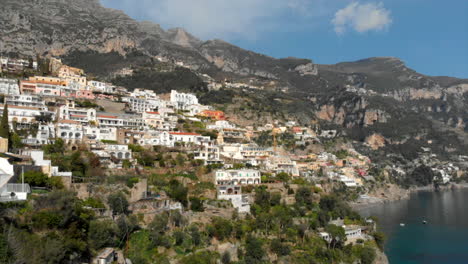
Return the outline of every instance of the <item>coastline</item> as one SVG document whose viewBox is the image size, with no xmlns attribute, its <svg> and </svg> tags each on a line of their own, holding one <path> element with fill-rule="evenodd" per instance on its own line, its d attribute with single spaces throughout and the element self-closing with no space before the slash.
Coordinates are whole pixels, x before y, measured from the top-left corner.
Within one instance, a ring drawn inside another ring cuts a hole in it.
<svg viewBox="0 0 468 264">
<path fill-rule="evenodd" d="M 369 208 L 383 204 L 398 201 L 405 200 L 409 199 L 411 194 L 416 193 L 422 191 L 446 191 L 451 190 L 468 188 L 468 183 L 451 183 L 447 185 L 441 186 L 437 188 L 433 185 L 424 186 L 418 187 L 412 187 L 408 189 L 403 189 L 400 187 L 396 188 L 392 188 L 395 193 L 386 194 L 381 197 L 370 196 L 366 199 L 358 199 L 358 201 L 348 202 L 352 209 L 359 211 L 360 210 Z"/>
</svg>

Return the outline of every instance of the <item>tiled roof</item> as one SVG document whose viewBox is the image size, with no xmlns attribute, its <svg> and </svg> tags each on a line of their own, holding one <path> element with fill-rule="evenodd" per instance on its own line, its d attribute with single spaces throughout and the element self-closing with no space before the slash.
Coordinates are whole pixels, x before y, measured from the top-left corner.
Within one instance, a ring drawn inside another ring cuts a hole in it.
<svg viewBox="0 0 468 264">
<path fill-rule="evenodd" d="M 170 132 L 171 135 L 188 135 L 199 136 L 201 135 L 196 133 L 182 132 Z"/>
<path fill-rule="evenodd" d="M 71 120 L 59 120 L 58 123 L 73 124 L 81 124 L 80 122 Z"/>
<path fill-rule="evenodd" d="M 117 116 L 102 115 L 98 115 L 98 117 L 103 118 L 117 118 Z"/>
<path fill-rule="evenodd" d="M 40 110 L 39 108 L 35 107 L 20 106 L 12 105 L 8 105 L 8 108 L 22 109 L 35 110 Z M 5 107 L 3 106 L 5 105 L 0 105 L 1 108 Z"/>
</svg>

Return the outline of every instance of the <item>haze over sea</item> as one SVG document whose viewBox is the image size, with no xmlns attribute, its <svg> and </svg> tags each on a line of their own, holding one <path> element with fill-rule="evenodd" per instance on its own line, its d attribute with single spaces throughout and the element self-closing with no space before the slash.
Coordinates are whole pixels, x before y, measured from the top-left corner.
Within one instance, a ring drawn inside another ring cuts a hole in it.
<svg viewBox="0 0 468 264">
<path fill-rule="evenodd" d="M 430 191 L 423 191 L 412 194 L 409 200 L 393 202 L 362 209 L 359 212 L 364 216 L 374 215 L 378 217 L 380 229 L 387 235 L 387 240 L 385 252 L 389 258 L 390 264 L 455 264 L 468 263 L 468 189 L 459 189 L 434 192 Z M 423 224 L 423 220 L 427 220 L 427 224 Z M 399 225 L 404 222 L 404 227 Z"/>
</svg>

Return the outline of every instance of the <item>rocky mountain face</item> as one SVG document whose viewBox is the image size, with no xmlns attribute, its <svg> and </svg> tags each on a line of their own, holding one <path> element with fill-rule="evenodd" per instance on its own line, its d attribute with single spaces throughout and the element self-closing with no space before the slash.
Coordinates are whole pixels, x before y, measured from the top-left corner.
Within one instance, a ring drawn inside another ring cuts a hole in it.
<svg viewBox="0 0 468 264">
<path fill-rule="evenodd" d="M 157 67 L 146 67 L 159 57 L 174 62 L 181 62 L 196 74 L 205 73 L 218 80 L 227 78 L 235 82 L 252 81 L 264 84 L 268 91 L 245 92 L 232 90 L 227 94 L 236 98 L 236 106 L 226 107 L 236 113 L 244 113 L 247 119 L 255 119 L 255 115 L 248 113 L 252 109 L 258 112 L 273 113 L 270 118 L 299 118 L 306 126 L 312 120 L 318 120 L 327 125 L 337 126 L 353 138 L 364 141 L 368 138 L 377 139 L 381 148 L 387 144 L 402 144 L 411 139 L 433 142 L 434 137 L 459 150 L 468 143 L 468 80 L 449 77 L 435 77 L 423 75 L 409 68 L 400 59 L 389 57 L 371 58 L 353 62 L 346 62 L 333 65 L 318 65 L 307 59 L 291 58 L 277 59 L 240 48 L 221 40 L 202 41 L 180 28 L 165 30 L 158 25 L 150 22 L 137 22 L 122 12 L 101 6 L 98 0 L 3 0 L 0 12 L 0 52 L 4 54 L 61 56 L 67 63 L 84 68 L 88 72 L 101 77 L 108 77 L 124 68 L 146 66 L 144 70 L 137 71 L 134 75 L 119 79 L 119 84 L 126 85 L 148 83 L 148 87 L 158 90 L 159 86 L 150 86 L 152 82 L 171 78 L 154 72 Z M 206 102 L 224 104 L 231 102 L 223 93 L 211 92 L 200 95 Z M 184 71 L 184 76 L 193 76 Z M 188 89 L 195 86 L 187 83 Z"/>
</svg>

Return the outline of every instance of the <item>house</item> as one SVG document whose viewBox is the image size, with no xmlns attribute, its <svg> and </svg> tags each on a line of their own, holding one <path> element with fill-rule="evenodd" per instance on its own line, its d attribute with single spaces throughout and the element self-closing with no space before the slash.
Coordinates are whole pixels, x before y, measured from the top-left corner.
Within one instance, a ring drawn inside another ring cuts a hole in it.
<svg viewBox="0 0 468 264">
<path fill-rule="evenodd" d="M 222 186 L 218 186 L 218 188 L 217 199 L 222 200 L 226 200 L 231 201 L 233 207 L 237 209 L 239 213 L 249 213 L 250 211 L 250 199 L 249 195 L 242 194 L 241 189 L 241 187 L 237 185 L 224 185 Z"/>
<path fill-rule="evenodd" d="M 118 257 L 116 251 L 112 248 L 106 248 L 102 250 L 101 250 L 96 258 L 93 259 L 92 264 L 109 264 L 116 263 Z"/>
<path fill-rule="evenodd" d="M 215 110 L 205 110 L 198 114 L 199 115 L 204 117 L 208 117 L 215 120 L 222 120 L 226 119 L 226 117 L 223 111 Z"/>
<path fill-rule="evenodd" d="M 8 140 L 9 139 L 5 138 L 0 137 L 0 153 L 3 153 L 8 152 Z"/>
<path fill-rule="evenodd" d="M 194 159 L 203 160 L 205 164 L 220 164 L 224 162 L 220 159 L 220 152 L 219 147 L 212 144 L 204 144 L 200 146 L 198 150 L 194 151 Z"/>
<path fill-rule="evenodd" d="M 81 142 L 83 138 L 83 129 L 82 125 L 79 121 L 67 120 L 59 120 L 56 125 L 56 137 L 59 138 L 63 139 L 66 143 L 74 143 Z"/>
<path fill-rule="evenodd" d="M 266 161 L 266 169 L 275 172 L 273 173 L 277 173 L 284 172 L 290 174 L 293 176 L 299 176 L 299 170 L 295 161 L 291 160 L 291 158 L 287 156 L 270 156 Z"/>
<path fill-rule="evenodd" d="M 207 129 L 217 130 L 230 129 L 234 129 L 236 128 L 234 124 L 230 123 L 229 121 L 223 120 L 219 120 L 212 124 L 207 126 Z"/>
<path fill-rule="evenodd" d="M 17 95 L 21 92 L 20 91 L 17 79 L 12 79 L 0 78 L 0 94 L 9 95 Z"/>
<path fill-rule="evenodd" d="M 35 122 L 36 121 L 35 117 L 40 116 L 43 111 L 42 112 L 40 108 L 35 107 L 17 106 L 12 105 L 8 105 L 8 120 L 11 124 L 14 122 L 22 124 L 26 124 L 28 125 Z M 3 112 L 4 105 L 0 105 L 1 112 L 2 110 Z"/>
<path fill-rule="evenodd" d="M 92 126 L 84 126 L 83 128 L 85 137 L 90 140 L 102 141 L 103 140 L 113 141 L 117 141 L 117 131 L 118 129 L 114 127 L 103 128 Z"/>
<path fill-rule="evenodd" d="M 52 143 L 52 139 L 55 138 L 55 125 L 50 123 L 46 123 L 48 124 L 39 124 L 36 136 L 34 138 L 34 135 L 30 135 L 30 136 L 21 140 L 25 144 L 34 146 L 48 144 Z"/>
<path fill-rule="evenodd" d="M 199 145 L 204 142 L 209 141 L 210 141 L 210 137 L 201 136 L 201 135 L 196 133 L 180 132 L 169 132 L 169 137 L 172 142 L 176 143 L 176 142 L 184 144 L 192 144 Z"/>
<path fill-rule="evenodd" d="M 147 111 L 149 112 L 153 112 L 159 109 L 160 107 L 165 106 L 164 102 L 158 98 L 154 99 L 141 98 L 133 97 L 129 96 L 131 97 L 126 97 L 122 98 L 122 101 L 127 103 L 127 105 L 130 111 L 138 113 L 143 113 Z"/>
<path fill-rule="evenodd" d="M 146 125 L 155 129 L 162 130 L 170 130 L 172 127 L 170 123 L 165 121 L 164 117 L 158 112 L 144 112 L 142 116 L 143 119 Z"/>
<path fill-rule="evenodd" d="M 44 160 L 44 151 L 34 150 L 33 151 L 29 151 L 29 155 L 30 155 L 32 160 L 33 160 L 34 165 L 40 167 L 43 173 L 47 174 L 50 177 L 54 176 L 61 177 L 66 177 L 65 182 L 69 182 L 71 183 L 72 172 L 60 172 L 58 166 L 52 166 L 52 164 L 51 160 Z M 27 152 L 23 152 L 23 154 L 28 154 Z"/>
<path fill-rule="evenodd" d="M 113 157 L 117 158 L 118 159 L 124 159 L 128 160 L 132 159 L 132 152 L 128 147 L 128 145 L 110 144 L 105 144 L 104 147 L 104 151 L 108 153 Z"/>
<path fill-rule="evenodd" d="M 261 176 L 260 171 L 256 170 L 248 169 L 244 169 L 240 170 L 217 170 L 215 173 L 215 184 L 220 185 L 240 185 L 261 184 Z"/>
<path fill-rule="evenodd" d="M 186 93 L 179 93 L 175 90 L 171 90 L 170 98 L 170 102 L 174 103 L 176 109 L 186 110 L 186 108 L 190 105 L 198 105 L 198 99 L 195 95 Z"/>
<path fill-rule="evenodd" d="M 39 108 L 41 110 L 47 110 L 46 104 L 45 103 L 40 96 L 30 94 L 26 94 L 24 95 L 9 95 L 5 96 L 5 102 L 7 105 L 31 107 Z"/>
<path fill-rule="evenodd" d="M 27 200 L 27 195 L 31 192 L 29 184 L 25 184 L 9 183 L 12 181 L 14 174 L 14 169 L 13 165 L 9 163 L 7 159 L 3 158 L 0 158 L 0 202 L 4 202 L 19 201 Z"/>
</svg>

